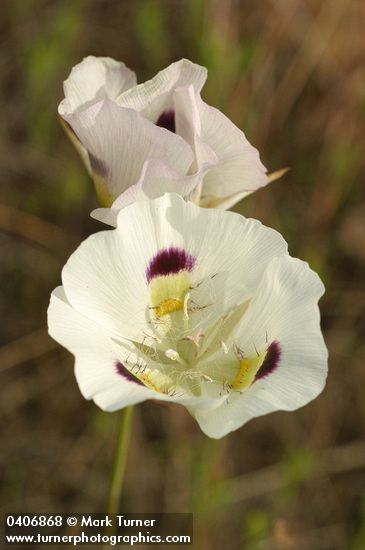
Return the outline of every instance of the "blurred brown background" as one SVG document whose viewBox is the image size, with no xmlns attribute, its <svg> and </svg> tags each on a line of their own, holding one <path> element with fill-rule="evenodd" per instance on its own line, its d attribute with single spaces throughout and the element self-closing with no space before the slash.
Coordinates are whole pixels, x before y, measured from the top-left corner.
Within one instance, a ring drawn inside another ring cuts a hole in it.
<svg viewBox="0 0 365 550">
<path fill-rule="evenodd" d="M 293 413 L 277 413 L 255 420 L 219 442 L 205 437 L 185 410 L 147 403 L 137 407 L 133 421 L 133 431 L 122 511 L 195 511 L 195 546 L 198 550 L 273 549 L 365 549 L 365 451 L 364 278 L 365 252 L 364 138 L 365 88 L 365 3 L 361 0 L 137 0 L 132 2 L 125 0 L 2 0 L 0 14 L 1 41 L 0 58 L 0 165 L 1 329 L 0 374 L 2 511 L 55 512 L 103 511 L 113 451 L 115 418 L 82 399 L 73 376 L 72 357 L 46 336 L 45 320 L 50 291 L 60 282 L 60 271 L 69 254 L 86 235 L 103 227 L 88 216 L 96 204 L 92 187 L 77 155 L 58 124 L 56 113 L 62 94 L 62 82 L 75 64 L 88 54 L 114 56 L 136 71 L 140 82 L 181 56 L 209 67 L 209 78 L 202 97 L 225 112 L 258 148 L 269 172 L 290 165 L 291 171 L 283 178 L 242 202 L 236 209 L 279 230 L 288 241 L 291 253 L 308 261 L 324 280 L 328 291 L 321 302 L 324 331 L 330 354 L 329 382 L 323 394 L 307 407 Z"/>
</svg>

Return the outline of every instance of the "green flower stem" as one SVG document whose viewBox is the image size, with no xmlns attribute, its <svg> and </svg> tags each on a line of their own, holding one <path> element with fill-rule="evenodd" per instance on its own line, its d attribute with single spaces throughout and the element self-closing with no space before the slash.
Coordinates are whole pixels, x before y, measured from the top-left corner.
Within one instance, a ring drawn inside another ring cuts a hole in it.
<svg viewBox="0 0 365 550">
<path fill-rule="evenodd" d="M 119 506 L 121 498 L 125 468 L 131 431 L 131 425 L 133 406 L 130 406 L 121 410 L 118 415 L 118 431 L 111 477 L 110 482 L 106 511 L 108 515 L 117 514 L 119 511 Z M 115 522 L 112 527 L 107 527 L 104 534 L 109 536 L 115 534 L 116 530 Z M 103 550 L 111 549 L 109 544 L 103 545 Z"/>
<path fill-rule="evenodd" d="M 113 465 L 107 504 L 107 514 L 110 515 L 119 513 L 119 506 L 122 492 L 124 475 L 131 431 L 131 423 L 133 406 L 130 406 L 120 411 L 118 420 L 119 422 L 118 433 L 116 445 Z M 111 529 L 107 534 L 111 535 Z M 114 531 L 115 526 L 114 524 L 112 531 Z M 110 548 L 107 544 L 106 548 Z"/>
</svg>

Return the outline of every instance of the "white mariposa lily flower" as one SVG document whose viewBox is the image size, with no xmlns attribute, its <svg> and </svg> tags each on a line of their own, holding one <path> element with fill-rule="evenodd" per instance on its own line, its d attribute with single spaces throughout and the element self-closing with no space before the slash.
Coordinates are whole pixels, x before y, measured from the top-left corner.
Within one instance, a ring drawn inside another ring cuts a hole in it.
<svg viewBox="0 0 365 550">
<path fill-rule="evenodd" d="M 321 332 L 317 302 L 324 289 L 319 277 L 303 262 L 288 255 L 286 243 L 280 234 L 257 221 L 223 210 L 202 209 L 174 194 L 168 194 L 158 199 L 133 203 L 119 212 L 117 229 L 94 234 L 84 241 L 69 259 L 62 273 L 63 286 L 56 288 L 52 295 L 48 314 L 49 334 L 75 355 L 75 373 L 82 394 L 109 412 L 150 398 L 185 405 L 208 436 L 219 438 L 243 425 L 252 418 L 277 410 L 295 410 L 315 398 L 324 387 L 327 369 L 327 353 Z"/>
<path fill-rule="evenodd" d="M 123 64 L 109 58 L 99 58 L 90 56 L 74 67 L 64 85 L 65 97 L 59 106 L 59 112 L 94 181 L 99 199 L 104 206 L 108 206 L 123 193 L 133 186 L 132 193 L 119 199 L 118 208 L 123 207 L 133 195 L 135 199 L 154 198 L 161 195 L 161 184 L 157 189 L 152 185 L 144 184 L 144 178 L 149 170 L 143 167 L 146 161 L 158 161 L 164 163 L 172 181 L 165 179 L 162 192 L 175 191 L 174 182 L 177 178 L 186 177 L 179 194 L 207 206 L 227 208 L 268 182 L 266 171 L 259 158 L 258 152 L 247 140 L 244 134 L 220 111 L 206 104 L 199 95 L 207 76 L 206 69 L 185 59 L 176 62 L 160 72 L 150 81 L 137 85 L 135 75 Z"/>
</svg>

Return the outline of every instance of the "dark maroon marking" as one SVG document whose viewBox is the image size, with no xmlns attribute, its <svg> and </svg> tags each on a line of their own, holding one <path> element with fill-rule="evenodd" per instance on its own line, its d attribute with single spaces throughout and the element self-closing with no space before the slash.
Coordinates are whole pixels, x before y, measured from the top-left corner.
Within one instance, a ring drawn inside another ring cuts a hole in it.
<svg viewBox="0 0 365 550">
<path fill-rule="evenodd" d="M 162 113 L 159 117 L 156 123 L 157 126 L 162 127 L 174 133 L 176 132 L 175 119 L 175 114 L 174 110 L 167 110 Z"/>
<path fill-rule="evenodd" d="M 184 250 L 176 247 L 169 247 L 171 248 L 162 249 L 152 258 L 146 271 L 146 278 L 149 283 L 155 276 L 164 276 L 172 274 L 176 274 L 183 270 L 190 271 L 194 268 L 195 262 L 195 258 Z"/>
<path fill-rule="evenodd" d="M 256 375 L 255 381 L 264 378 L 274 372 L 279 365 L 281 356 L 281 348 L 279 342 L 273 341 L 268 347 L 266 356 L 259 370 Z"/>
<path fill-rule="evenodd" d="M 135 383 L 139 385 L 144 386 L 144 384 L 129 371 L 120 361 L 116 361 L 115 366 L 117 373 L 129 381 L 133 383 Z"/>
<path fill-rule="evenodd" d="M 105 179 L 108 174 L 108 169 L 106 163 L 89 152 L 88 153 L 91 167 L 93 171 L 94 172 L 99 176 Z"/>
</svg>

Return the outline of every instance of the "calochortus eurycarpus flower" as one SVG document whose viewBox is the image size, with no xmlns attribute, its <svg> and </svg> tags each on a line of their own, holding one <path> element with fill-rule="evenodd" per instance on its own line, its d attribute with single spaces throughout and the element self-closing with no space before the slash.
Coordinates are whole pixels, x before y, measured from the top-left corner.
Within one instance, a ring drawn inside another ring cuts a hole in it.
<svg viewBox="0 0 365 550">
<path fill-rule="evenodd" d="M 136 202 L 119 211 L 117 229 L 96 233 L 84 241 L 69 259 L 62 273 L 62 285 L 53 292 L 48 314 L 50 335 L 75 354 L 75 372 L 82 394 L 109 412 L 148 399 L 179 403 L 187 407 L 207 435 L 218 439 L 253 418 L 277 410 L 293 410 L 306 404 L 320 393 L 325 383 L 327 368 L 327 354 L 320 328 L 317 301 L 324 291 L 320 278 L 303 262 L 288 255 L 286 243 L 280 234 L 256 221 L 230 212 L 201 208 L 175 194 L 167 194 L 155 200 Z"/>
<path fill-rule="evenodd" d="M 243 133 L 220 111 L 206 104 L 199 95 L 207 76 L 206 69 L 185 59 L 176 62 L 160 72 L 150 81 L 137 85 L 135 75 L 124 64 L 108 58 L 90 56 L 74 67 L 64 86 L 65 97 L 59 106 L 59 112 L 90 173 L 93 177 L 100 202 L 109 207 L 120 195 L 133 186 L 132 194 L 128 195 L 127 204 L 133 194 L 135 199 L 154 198 L 168 191 L 176 192 L 174 180 L 183 177 L 178 193 L 183 196 L 207 206 L 226 208 L 267 183 L 268 179 L 256 149 L 249 143 Z M 165 164 L 170 177 L 157 187 L 150 182 L 148 164 L 156 162 Z M 121 198 L 119 207 L 124 206 Z"/>
</svg>

